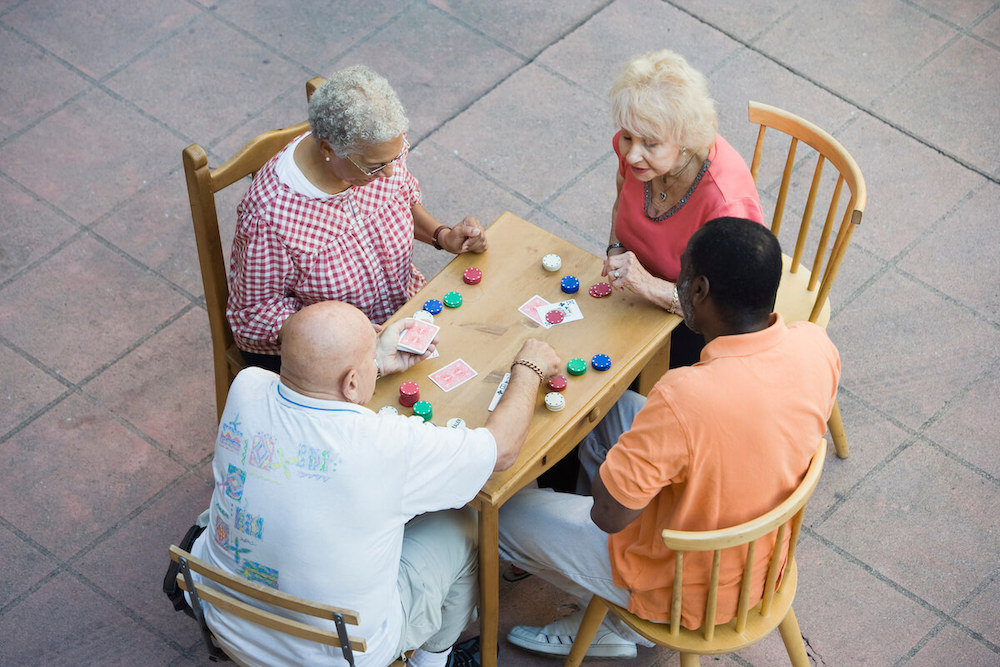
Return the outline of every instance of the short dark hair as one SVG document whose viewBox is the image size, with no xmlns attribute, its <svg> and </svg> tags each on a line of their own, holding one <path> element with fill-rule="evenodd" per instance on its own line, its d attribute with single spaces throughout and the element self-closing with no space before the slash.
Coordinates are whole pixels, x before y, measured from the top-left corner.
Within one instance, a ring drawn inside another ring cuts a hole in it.
<svg viewBox="0 0 1000 667">
<path fill-rule="evenodd" d="M 710 220 L 693 234 L 688 243 L 687 250 L 692 277 L 703 275 L 708 279 L 711 299 L 724 317 L 760 317 L 772 313 L 782 272 L 782 256 L 779 241 L 764 225 L 744 218 L 724 217 Z"/>
</svg>

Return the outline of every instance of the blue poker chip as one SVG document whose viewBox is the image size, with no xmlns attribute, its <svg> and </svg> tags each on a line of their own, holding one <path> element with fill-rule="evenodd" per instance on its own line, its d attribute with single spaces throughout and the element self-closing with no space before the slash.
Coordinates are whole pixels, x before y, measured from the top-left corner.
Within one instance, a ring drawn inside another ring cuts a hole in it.
<svg viewBox="0 0 1000 667">
<path fill-rule="evenodd" d="M 593 368 L 598 371 L 605 371 L 611 368 L 611 361 L 609 356 L 605 354 L 597 354 L 592 357 L 591 363 Z"/>
<path fill-rule="evenodd" d="M 437 299 L 430 299 L 425 301 L 423 305 L 423 310 L 427 311 L 433 315 L 439 314 L 443 309 L 443 305 L 441 301 Z"/>
<path fill-rule="evenodd" d="M 575 293 L 579 290 L 580 282 L 575 276 L 567 275 L 561 279 L 561 288 L 564 293 L 571 294 Z"/>
</svg>

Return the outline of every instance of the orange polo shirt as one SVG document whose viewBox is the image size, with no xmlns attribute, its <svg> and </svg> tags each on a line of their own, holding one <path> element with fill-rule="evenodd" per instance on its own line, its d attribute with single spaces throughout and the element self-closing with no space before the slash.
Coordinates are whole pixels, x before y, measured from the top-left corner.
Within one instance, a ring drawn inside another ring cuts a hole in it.
<svg viewBox="0 0 1000 667">
<path fill-rule="evenodd" d="M 629 610 L 651 621 L 669 621 L 675 553 L 665 547 L 660 536 L 663 528 L 693 531 L 730 527 L 759 516 L 782 502 L 800 484 L 831 413 L 840 374 L 839 354 L 823 329 L 805 321 L 786 326 L 779 314 L 772 314 L 768 328 L 755 333 L 717 337 L 704 348 L 698 365 L 668 371 L 654 387 L 632 425 L 611 448 L 599 474 L 610 494 L 625 507 L 644 511 L 622 531 L 609 536 L 609 552 L 616 585 L 631 590 Z M 682 624 L 689 628 L 701 627 L 711 567 L 711 553 L 703 560 L 685 556 Z M 735 554 L 724 552 L 721 566 L 717 622 L 724 623 L 736 615 L 741 569 Z M 767 548 L 758 543 L 753 587 L 760 599 L 766 574 Z"/>
</svg>

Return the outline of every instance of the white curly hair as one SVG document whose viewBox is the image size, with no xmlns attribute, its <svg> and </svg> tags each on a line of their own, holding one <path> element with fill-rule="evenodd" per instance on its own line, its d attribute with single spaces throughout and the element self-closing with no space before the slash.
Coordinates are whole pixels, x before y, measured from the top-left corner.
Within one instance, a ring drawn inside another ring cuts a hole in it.
<svg viewBox="0 0 1000 667">
<path fill-rule="evenodd" d="M 326 140 L 336 155 L 342 157 L 363 151 L 364 147 L 387 142 L 406 132 L 409 124 L 404 107 L 387 79 L 364 66 L 358 65 L 337 71 L 313 93 L 309 102 L 309 120 L 313 135 L 318 140 Z"/>
</svg>

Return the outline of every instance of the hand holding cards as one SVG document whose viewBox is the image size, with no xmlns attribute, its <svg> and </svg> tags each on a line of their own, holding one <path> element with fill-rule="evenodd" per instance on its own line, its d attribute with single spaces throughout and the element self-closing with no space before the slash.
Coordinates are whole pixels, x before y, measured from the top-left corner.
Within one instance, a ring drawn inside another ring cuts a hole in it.
<svg viewBox="0 0 1000 667">
<path fill-rule="evenodd" d="M 416 320 L 413 325 L 406 329 L 400 337 L 397 347 L 399 350 L 420 355 L 424 354 L 429 346 L 437 335 L 440 329 L 438 326 L 420 320 Z"/>
</svg>

